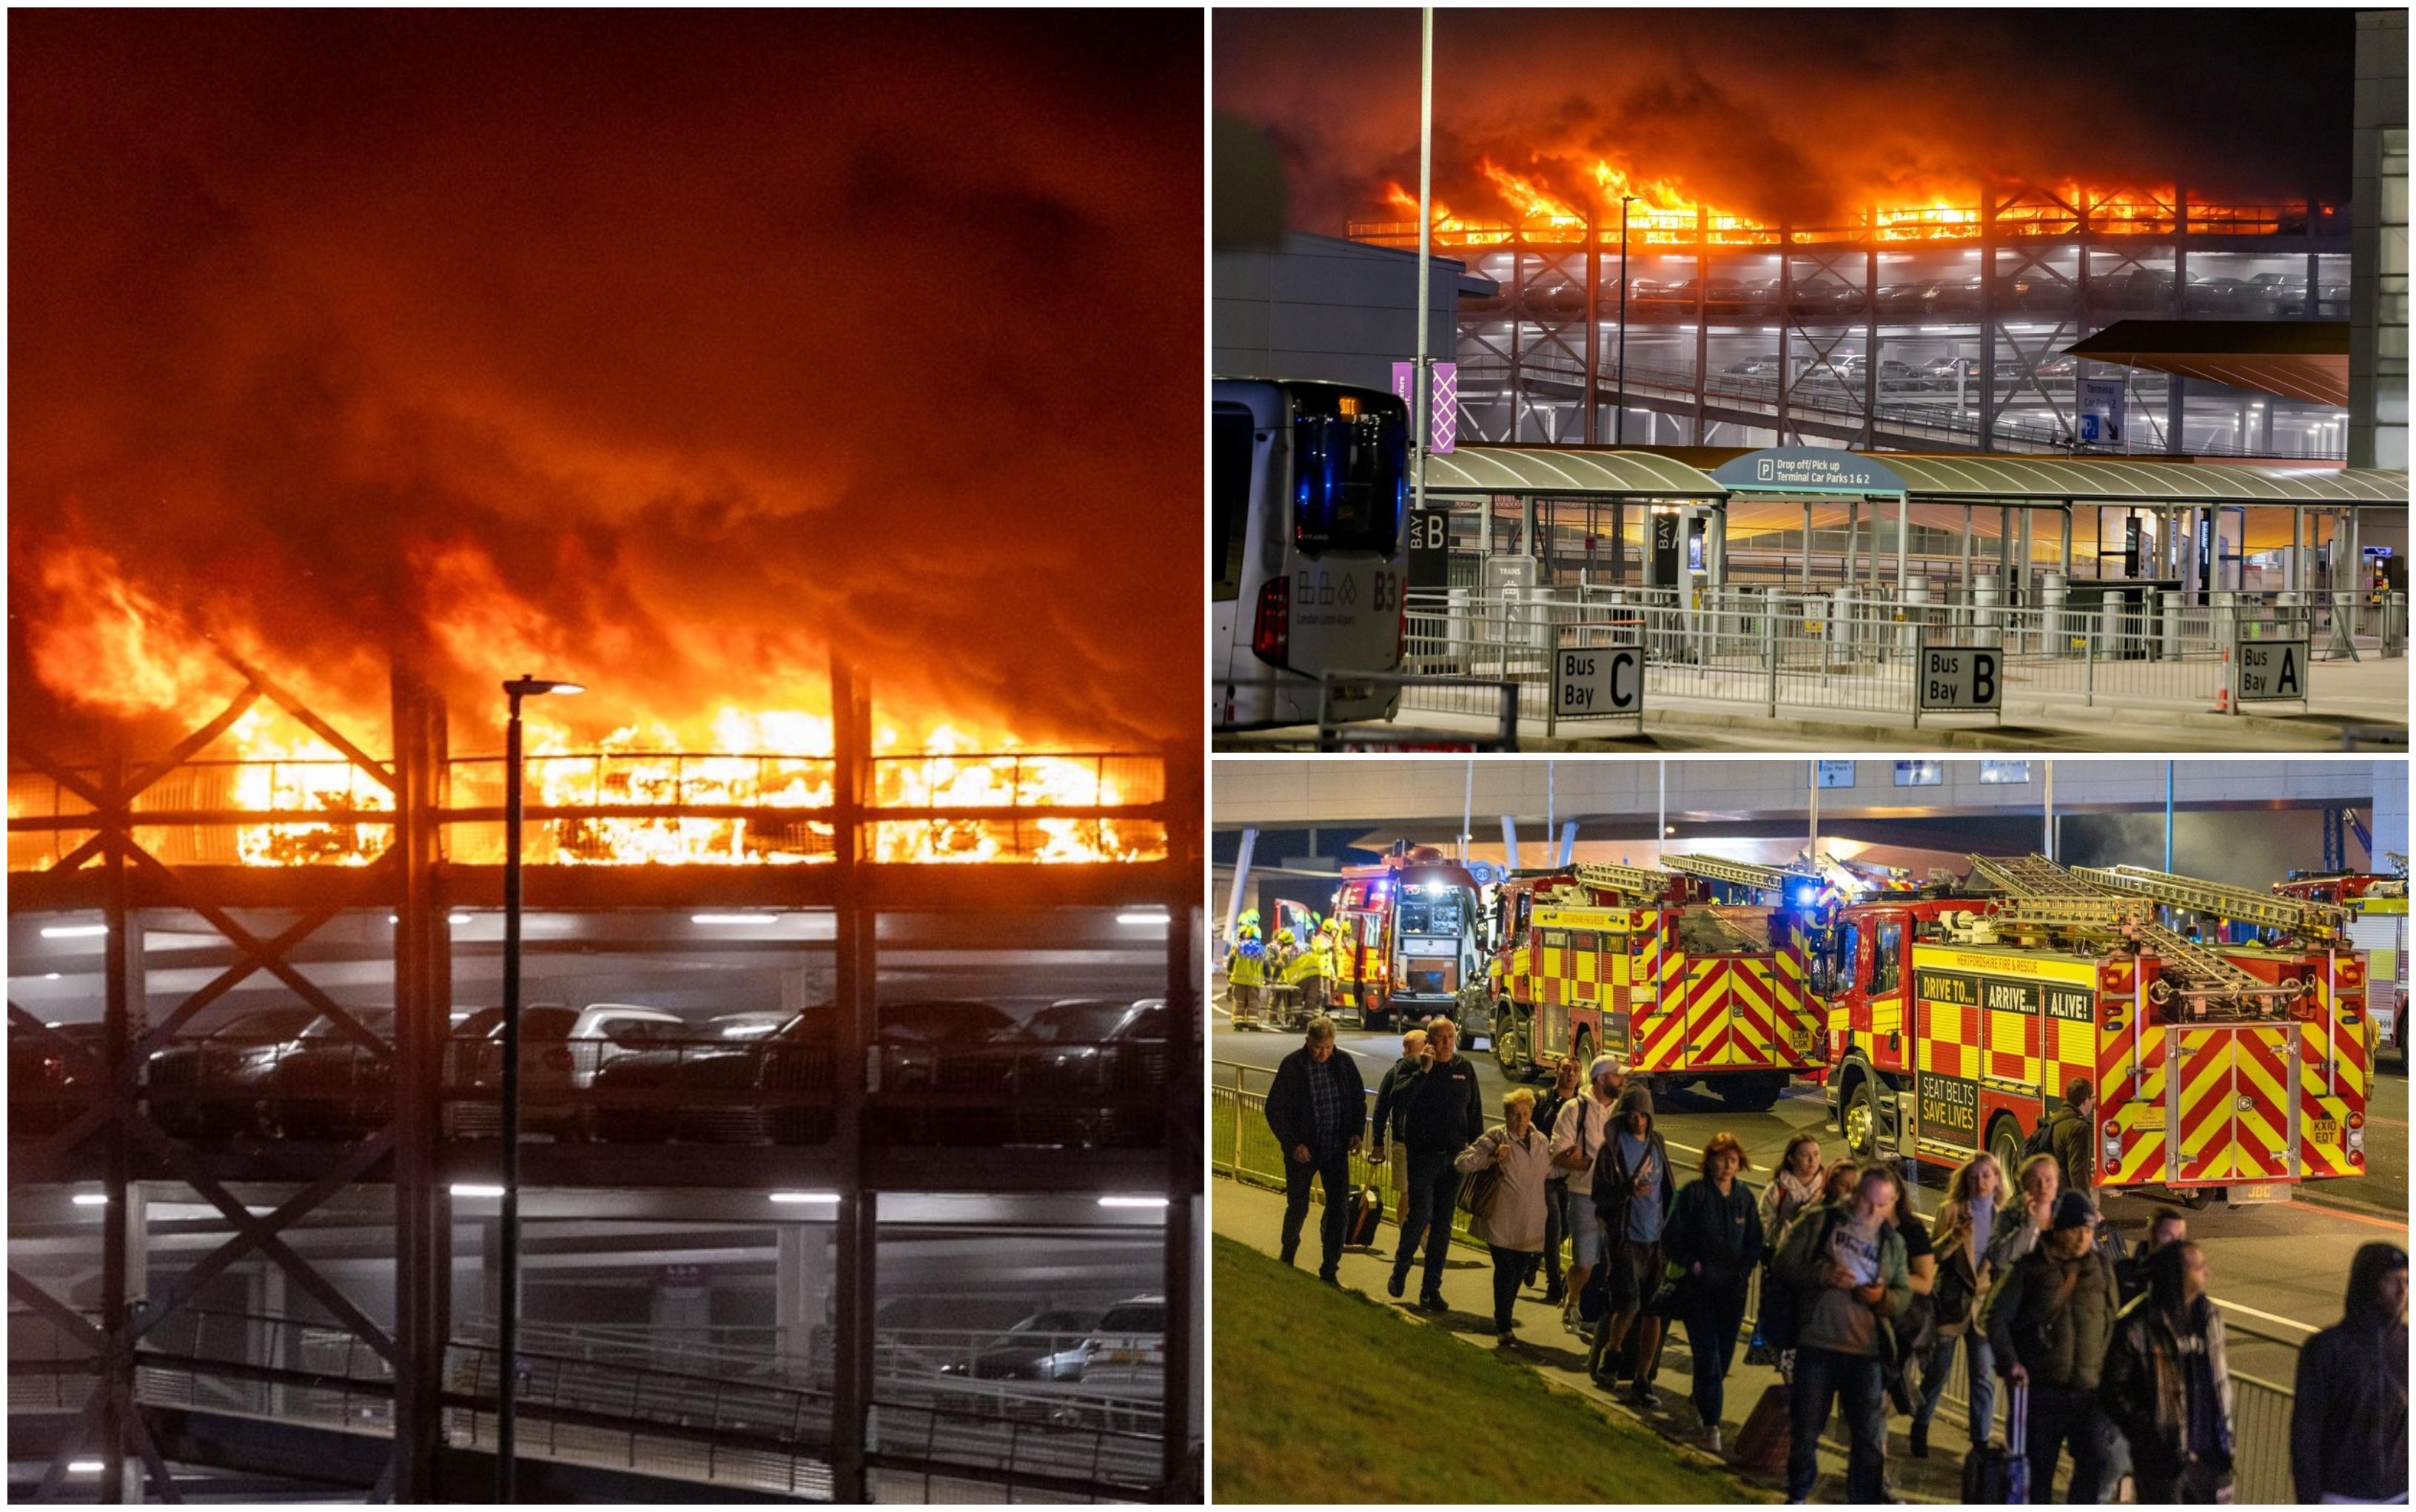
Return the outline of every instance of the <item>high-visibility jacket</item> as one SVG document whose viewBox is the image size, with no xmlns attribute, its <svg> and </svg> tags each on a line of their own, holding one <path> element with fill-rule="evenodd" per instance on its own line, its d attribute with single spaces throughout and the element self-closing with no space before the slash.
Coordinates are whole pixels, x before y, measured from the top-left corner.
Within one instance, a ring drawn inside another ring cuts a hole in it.
<svg viewBox="0 0 2416 1512">
<path fill-rule="evenodd" d="M 1227 975 L 1230 985 L 1255 987 L 1263 986 L 1266 980 L 1266 950 L 1262 943 L 1248 939 L 1228 949 Z"/>
<path fill-rule="evenodd" d="M 1354 981 L 1356 976 L 1356 941 L 1353 933 L 1346 930 L 1336 930 L 1328 933 L 1327 938 L 1333 964 L 1332 975 L 1336 981 L 1347 984 Z"/>
<path fill-rule="evenodd" d="M 1330 943 L 1326 937 L 1321 934 L 1313 937 L 1309 944 L 1301 947 L 1285 964 L 1283 979 L 1287 984 L 1296 984 L 1314 978 L 1330 977 L 1333 974 L 1333 958 Z"/>
</svg>

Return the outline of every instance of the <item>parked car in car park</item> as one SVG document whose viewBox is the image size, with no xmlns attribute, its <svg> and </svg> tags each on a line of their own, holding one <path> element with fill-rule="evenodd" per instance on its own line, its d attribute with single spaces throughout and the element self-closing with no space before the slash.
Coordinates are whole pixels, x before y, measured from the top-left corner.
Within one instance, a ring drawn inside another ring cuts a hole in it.
<svg viewBox="0 0 2416 1512">
<path fill-rule="evenodd" d="M 146 1112 L 161 1131 L 182 1140 L 213 1140 L 261 1130 L 270 1075 L 279 1057 L 321 1016 L 317 1007 L 299 1003 L 276 1005 L 244 1011 L 206 1033 L 189 1038 L 174 1038 L 151 1055 L 143 1070 Z"/>
<path fill-rule="evenodd" d="M 1083 1357 L 1080 1347 L 1103 1319 L 1103 1308 L 1065 1308 L 1036 1311 L 989 1342 L 975 1346 L 967 1358 L 942 1365 L 940 1373 L 978 1380 L 1076 1381 L 1080 1379 Z"/>
<path fill-rule="evenodd" d="M 42 1034 L 18 1023 L 12 1017 L 8 1031 L 8 1137 L 23 1140 L 53 1132 L 75 1120 L 101 1084 L 105 1025 L 96 1022 L 47 1024 Z"/>
<path fill-rule="evenodd" d="M 605 1064 L 653 1039 L 676 1036 L 685 1028 L 680 1016 L 653 1006 L 599 1002 L 578 1009 L 563 1004 L 541 1004 L 522 1007 L 520 1033 L 521 1125 L 524 1131 L 566 1140 L 593 1131 L 593 1111 L 581 1096 Z M 456 1138 L 494 1138 L 501 1133 L 502 1025 L 499 1021 L 485 1037 L 453 1044 L 445 1123 L 447 1134 Z"/>
<path fill-rule="evenodd" d="M 590 1090 L 594 1133 L 610 1142 L 808 1144 L 827 1142 L 834 1129 L 831 1097 L 837 1025 L 831 1005 L 800 1011 L 759 1010 L 717 1016 L 681 1037 L 654 1040 L 615 1056 L 599 1067 Z"/>
</svg>

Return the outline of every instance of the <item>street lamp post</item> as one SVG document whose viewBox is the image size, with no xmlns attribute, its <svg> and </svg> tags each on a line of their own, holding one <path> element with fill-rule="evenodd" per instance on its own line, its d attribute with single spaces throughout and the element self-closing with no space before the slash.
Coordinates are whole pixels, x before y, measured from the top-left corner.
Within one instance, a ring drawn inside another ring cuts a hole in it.
<svg viewBox="0 0 2416 1512">
<path fill-rule="evenodd" d="M 500 1294 L 497 1300 L 498 1398 L 496 1430 L 496 1498 L 506 1505 L 516 1501 L 517 1351 L 520 1293 L 519 1153 L 521 1120 L 521 952 L 522 900 L 523 749 L 521 703 L 525 697 L 582 692 L 581 684 L 523 675 L 502 685 L 509 702 L 506 733 L 505 903 L 501 1119 L 502 1163 Z"/>
<path fill-rule="evenodd" d="M 1621 231 L 1619 320 L 1616 360 L 1614 433 L 1614 446 L 1623 446 L 1624 386 L 1624 341 L 1629 287 L 1628 265 L 1628 206 L 1637 196 L 1623 194 L 1621 198 L 1622 215 Z"/>
</svg>

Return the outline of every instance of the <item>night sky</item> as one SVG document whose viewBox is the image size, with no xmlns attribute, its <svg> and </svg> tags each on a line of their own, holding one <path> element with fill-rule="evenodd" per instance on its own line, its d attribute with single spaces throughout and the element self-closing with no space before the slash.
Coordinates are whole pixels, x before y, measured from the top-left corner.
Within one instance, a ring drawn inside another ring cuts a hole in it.
<svg viewBox="0 0 2416 1512">
<path fill-rule="evenodd" d="M 2342 199 L 2348 193 L 2353 12 L 2343 10 L 1841 11 L 1690 10 L 1525 11 L 1459 9 L 1436 13 L 1436 198 L 1472 219 L 1508 219 L 1507 206 L 1472 171 L 1479 158 L 1568 183 L 1600 156 L 1625 157 L 1638 175 L 1676 179 L 1710 204 L 1763 219 L 1808 220 L 1991 177 L 2189 185 L 2203 197 Z M 1418 28 L 1415 11 L 1218 10 L 1213 23 L 1215 103 L 1267 129 L 1291 164 L 1291 224 L 1337 235 L 1348 219 L 1400 219 L 1381 201 L 1385 179 L 1416 188 Z"/>
<path fill-rule="evenodd" d="M 10 547 L 12 702 L 42 647 L 73 649 L 93 592 L 73 569 L 117 561 L 147 602 L 310 685 L 337 680 L 382 701 L 387 648 L 398 646 L 472 708 L 498 702 L 493 679 L 524 670 L 582 676 L 596 691 L 560 712 L 610 722 L 791 698 L 834 641 L 858 659 L 886 706 L 916 698 L 1034 740 L 1180 735 L 1197 730 L 1201 22 L 1196 12 L 1080 15 L 18 13 L 10 15 Z M 94 700 L 125 697 L 106 677 L 79 690 Z"/>
</svg>

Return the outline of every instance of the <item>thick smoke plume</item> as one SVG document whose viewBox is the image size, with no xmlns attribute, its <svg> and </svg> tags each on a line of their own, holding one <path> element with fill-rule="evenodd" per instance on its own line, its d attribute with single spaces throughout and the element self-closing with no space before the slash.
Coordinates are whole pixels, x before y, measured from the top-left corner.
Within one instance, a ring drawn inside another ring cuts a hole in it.
<svg viewBox="0 0 2416 1512">
<path fill-rule="evenodd" d="M 2185 184 L 2205 194 L 2338 201 L 2348 191 L 2352 21 L 2347 11 L 2031 11 L 1509 10 L 1438 11 L 1435 48 L 1435 198 L 1472 221 L 1514 218 L 1479 162 L 1528 176 L 1566 203 L 1582 204 L 1595 161 L 1762 223 L 1825 224 L 1880 204 L 1972 204 L 1984 181 L 2148 188 Z M 1384 186 L 1416 187 L 1418 30 L 1415 12 L 1221 10 L 1214 22 L 1216 105 L 1265 127 L 1287 152 L 1295 228 L 1339 234 L 1347 219 L 1404 219 Z"/>
<path fill-rule="evenodd" d="M 458 725 L 492 708 L 495 679 L 527 670 L 581 676 L 596 694 L 560 712 L 611 725 L 692 718 L 720 705 L 819 706 L 828 647 L 856 660 L 884 706 L 1049 742 L 1176 737 L 1197 728 L 1200 176 L 1197 15 L 868 17 L 841 14 L 224 13 L 198 17 L 22 11 L 10 17 L 11 703 L 18 717 L 159 713 L 175 696 L 143 685 L 208 634 L 294 680 L 377 708 L 388 655 L 400 653 L 451 694 Z"/>
</svg>

